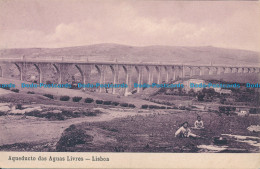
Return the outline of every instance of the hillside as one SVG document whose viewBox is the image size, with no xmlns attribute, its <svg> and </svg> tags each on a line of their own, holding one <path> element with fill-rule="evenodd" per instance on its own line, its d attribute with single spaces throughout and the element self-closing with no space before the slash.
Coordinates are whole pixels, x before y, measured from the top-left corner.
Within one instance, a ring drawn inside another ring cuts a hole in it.
<svg viewBox="0 0 260 169">
<path fill-rule="evenodd" d="M 258 52 L 234 49 L 230 49 L 218 48 L 209 46 L 195 47 L 171 46 L 146 46 L 142 47 L 130 46 L 115 44 L 94 44 L 96 45 L 80 46 L 76 47 L 54 48 L 34 48 L 12 49 L 4 49 L 0 50 L 0 58 L 19 58 L 24 55 L 25 57 L 45 59 L 56 57 L 58 58 L 63 57 L 70 59 L 81 59 L 83 60 L 88 58 L 91 61 L 113 61 L 116 59 L 121 62 L 125 61 L 136 62 L 148 62 L 177 63 L 182 64 L 180 63 L 210 64 L 211 61 L 214 64 L 223 64 L 223 63 L 231 65 L 246 65 L 259 66 L 260 61 L 260 57 Z"/>
</svg>

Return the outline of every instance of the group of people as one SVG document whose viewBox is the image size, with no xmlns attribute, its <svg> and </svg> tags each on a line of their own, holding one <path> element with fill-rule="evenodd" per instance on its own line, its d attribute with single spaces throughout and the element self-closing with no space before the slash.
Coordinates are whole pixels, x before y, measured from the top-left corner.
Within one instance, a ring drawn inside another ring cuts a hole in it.
<svg viewBox="0 0 260 169">
<path fill-rule="evenodd" d="M 195 138 L 199 138 L 201 137 L 197 135 L 192 133 L 189 127 L 189 126 L 188 122 L 184 122 L 180 128 L 176 131 L 175 136 L 176 137 L 186 138 L 190 137 Z M 194 124 L 194 127 L 191 128 L 195 129 L 203 129 L 204 127 L 204 125 L 202 120 L 200 116 L 197 116 L 197 119 Z"/>
</svg>

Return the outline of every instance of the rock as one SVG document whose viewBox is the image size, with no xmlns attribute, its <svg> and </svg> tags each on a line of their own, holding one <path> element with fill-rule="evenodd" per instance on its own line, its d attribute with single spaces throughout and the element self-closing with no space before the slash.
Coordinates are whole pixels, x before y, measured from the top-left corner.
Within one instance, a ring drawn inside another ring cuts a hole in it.
<svg viewBox="0 0 260 169">
<path fill-rule="evenodd" d="M 53 110 L 52 113 L 57 114 L 59 114 L 63 112 L 60 110 Z"/>
<path fill-rule="evenodd" d="M 25 114 L 25 110 L 21 110 L 17 109 L 15 110 L 13 110 L 9 113 L 16 114 Z"/>
<path fill-rule="evenodd" d="M 252 125 L 247 128 L 248 130 L 254 132 L 252 131 L 256 132 L 260 132 L 260 125 Z"/>
<path fill-rule="evenodd" d="M 23 110 L 27 113 L 29 113 L 33 111 L 41 111 L 43 110 L 39 107 L 36 107 L 32 108 L 28 108 Z"/>
<path fill-rule="evenodd" d="M 0 108 L 0 112 L 7 112 L 11 110 L 11 108 L 10 107 L 5 105 L 6 106 L 1 106 Z"/>
<path fill-rule="evenodd" d="M 8 103 L 0 103 L 0 107 L 5 106 L 10 106 L 12 104 Z"/>
</svg>

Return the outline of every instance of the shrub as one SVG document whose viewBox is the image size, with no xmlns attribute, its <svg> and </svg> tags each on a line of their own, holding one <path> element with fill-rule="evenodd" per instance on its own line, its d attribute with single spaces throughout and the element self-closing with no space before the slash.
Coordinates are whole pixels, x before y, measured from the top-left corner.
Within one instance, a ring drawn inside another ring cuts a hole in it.
<svg viewBox="0 0 260 169">
<path fill-rule="evenodd" d="M 85 103 L 92 103 L 94 100 L 91 98 L 86 98 L 85 101 Z"/>
<path fill-rule="evenodd" d="M 76 97 L 78 96 L 72 98 L 73 102 L 78 102 L 83 98 L 81 97 Z"/>
<path fill-rule="evenodd" d="M 1 111 L 0 112 L 0 116 L 6 115 L 8 113 Z"/>
<path fill-rule="evenodd" d="M 75 117 L 75 115 L 72 111 L 62 110 L 62 115 L 66 116 L 67 117 Z"/>
<path fill-rule="evenodd" d="M 147 109 L 148 107 L 148 105 L 142 105 L 141 108 L 143 109 Z"/>
<path fill-rule="evenodd" d="M 106 105 L 111 105 L 112 102 L 110 101 L 104 101 L 103 104 Z"/>
<path fill-rule="evenodd" d="M 166 109 L 166 107 L 164 106 L 159 107 L 162 109 Z"/>
<path fill-rule="evenodd" d="M 54 96 L 51 94 L 45 94 L 42 96 L 48 97 L 46 98 L 54 99 Z"/>
<path fill-rule="evenodd" d="M 250 114 L 259 114 L 260 113 L 260 109 L 258 108 L 259 109 L 255 108 L 250 108 L 249 111 Z"/>
<path fill-rule="evenodd" d="M 16 107 L 16 109 L 22 110 L 22 104 L 17 104 Z"/>
<path fill-rule="evenodd" d="M 159 109 L 160 107 L 161 106 L 153 105 L 152 105 L 147 106 L 151 109 Z"/>
<path fill-rule="evenodd" d="M 71 98 L 68 96 L 61 96 L 60 99 L 62 101 L 67 101 Z"/>
<path fill-rule="evenodd" d="M 180 111 L 181 110 L 185 110 L 187 108 L 184 106 L 179 106 Z"/>
<path fill-rule="evenodd" d="M 41 112 L 37 110 L 33 110 L 35 111 L 27 112 L 24 114 L 28 116 L 41 117 Z"/>
<path fill-rule="evenodd" d="M 27 94 L 34 94 L 36 93 L 32 91 L 28 91 Z"/>
<path fill-rule="evenodd" d="M 129 104 L 129 107 L 133 108 L 137 107 L 133 104 Z"/>
<path fill-rule="evenodd" d="M 44 115 L 44 117 L 49 119 L 52 120 L 65 120 L 64 115 L 61 113 L 60 113 L 46 112 L 48 113 Z"/>
<path fill-rule="evenodd" d="M 96 100 L 96 104 L 102 104 L 103 102 L 103 100 Z"/>
<path fill-rule="evenodd" d="M 14 93 L 19 93 L 19 89 L 11 89 L 11 91 L 16 92 Z"/>
<path fill-rule="evenodd" d="M 88 112 L 84 115 L 89 116 L 96 116 L 97 114 L 95 112 L 91 111 L 92 112 Z"/>
<path fill-rule="evenodd" d="M 115 106 L 118 106 L 119 104 L 119 102 L 112 102 L 111 104 Z"/>
<path fill-rule="evenodd" d="M 121 103 L 120 106 L 123 107 L 128 107 L 129 106 L 128 103 Z"/>
<path fill-rule="evenodd" d="M 56 151 L 63 152 L 67 151 L 71 151 L 70 147 L 71 148 L 74 148 L 76 145 L 81 144 L 87 144 L 92 142 L 93 140 L 93 136 L 86 134 L 86 132 L 82 129 L 77 129 L 75 125 L 72 125 L 63 132 L 61 137 L 59 141 L 57 142 L 56 147 Z"/>
</svg>

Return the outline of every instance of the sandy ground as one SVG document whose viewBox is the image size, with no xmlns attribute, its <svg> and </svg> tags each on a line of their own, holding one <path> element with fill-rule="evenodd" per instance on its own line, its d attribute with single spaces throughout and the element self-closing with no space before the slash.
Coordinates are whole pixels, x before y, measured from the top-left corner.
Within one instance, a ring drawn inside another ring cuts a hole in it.
<svg viewBox="0 0 260 169">
<path fill-rule="evenodd" d="M 7 90 L 0 88 L 0 95 L 6 95 L 4 94 L 14 93 L 11 91 Z"/>
<path fill-rule="evenodd" d="M 64 121 L 48 121 L 47 119 L 28 116 L 25 119 L 21 116 L 0 116 L 0 146 L 10 144 L 28 142 L 35 142 L 39 143 L 43 142 L 58 141 L 63 131 L 72 124 L 76 124 L 84 122 L 92 122 L 105 121 L 109 121 L 113 119 L 118 118 L 129 116 L 133 116 L 141 113 L 138 113 L 133 111 L 120 111 L 105 109 L 101 109 L 104 113 L 98 116 L 94 117 L 89 117 L 69 119 Z M 142 113 L 143 115 L 147 113 Z"/>
</svg>

